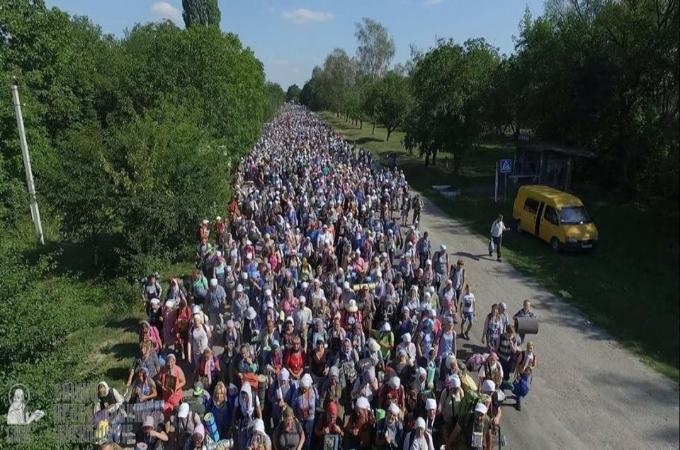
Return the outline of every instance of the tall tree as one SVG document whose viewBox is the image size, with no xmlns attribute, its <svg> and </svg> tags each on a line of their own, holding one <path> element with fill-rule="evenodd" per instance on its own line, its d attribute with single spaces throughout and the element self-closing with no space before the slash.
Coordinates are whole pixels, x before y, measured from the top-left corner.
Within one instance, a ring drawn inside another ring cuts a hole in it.
<svg viewBox="0 0 680 450">
<path fill-rule="evenodd" d="M 217 0 L 182 0 L 183 12 L 183 18 L 187 29 L 192 26 L 198 25 L 207 26 L 214 26 L 219 27 L 221 15 Z"/>
<path fill-rule="evenodd" d="M 371 94 L 375 97 L 375 103 L 376 117 L 379 122 L 383 124 L 387 131 L 386 141 L 388 141 L 393 131 L 402 124 L 407 112 L 410 98 L 408 80 L 403 76 L 393 71 L 387 73 L 383 79 L 377 82 Z"/>
<path fill-rule="evenodd" d="M 285 99 L 287 102 L 300 101 L 301 90 L 300 88 L 297 84 L 293 84 L 288 87 L 288 88 L 286 92 L 286 97 Z"/>
<path fill-rule="evenodd" d="M 363 18 L 362 23 L 356 23 L 356 27 L 355 36 L 358 42 L 357 55 L 359 70 L 374 79 L 383 76 L 389 68 L 392 59 L 395 53 L 395 46 L 394 41 L 384 26 L 378 22 L 368 18 Z"/>
<path fill-rule="evenodd" d="M 411 81 L 414 103 L 406 128 L 406 144 L 408 148 L 418 148 L 425 157 L 425 164 L 435 163 L 438 151 L 452 151 L 454 155 L 454 173 L 459 173 L 465 155 L 472 146 L 473 141 L 481 134 L 484 123 L 483 95 L 490 87 L 491 76 L 499 62 L 500 58 L 496 49 L 490 46 L 482 39 L 473 39 L 465 42 L 462 46 L 450 41 L 440 41 L 437 47 L 431 50 L 418 60 Z"/>
</svg>

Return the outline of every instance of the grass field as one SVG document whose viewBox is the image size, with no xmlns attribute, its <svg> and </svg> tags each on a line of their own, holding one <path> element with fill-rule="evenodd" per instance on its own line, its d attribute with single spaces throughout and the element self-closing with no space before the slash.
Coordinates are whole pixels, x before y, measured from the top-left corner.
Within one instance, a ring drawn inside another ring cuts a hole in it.
<svg viewBox="0 0 680 450">
<path fill-rule="evenodd" d="M 678 207 L 675 202 L 659 200 L 643 205 L 622 201 L 611 194 L 597 189 L 577 191 L 600 229 L 601 242 L 597 250 L 589 254 L 554 254 L 548 245 L 534 238 L 512 232 L 504 241 L 504 258 L 516 268 L 539 281 L 552 292 L 581 309 L 593 323 L 605 329 L 657 370 L 676 380 L 680 379 L 678 334 Z M 430 188 L 434 184 L 449 184 L 459 189 L 481 185 L 492 186 L 495 160 L 513 155 L 514 149 L 510 143 L 481 144 L 478 151 L 470 153 L 459 177 L 453 176 L 447 164 L 447 155 L 440 155 L 437 167 L 425 167 L 423 160 L 409 154 L 402 146 L 403 133 L 394 131 L 389 142 L 383 142 L 387 132 L 378 126 L 373 136 L 371 124 L 364 123 L 363 130 L 325 111 L 321 116 L 346 138 L 370 150 L 383 161 L 389 152 L 397 152 L 399 165 L 403 168 L 410 184 L 433 201 L 451 216 L 462 221 L 470 228 L 484 237 L 488 236 L 490 223 L 499 211 L 507 217 L 512 217 L 512 199 L 496 204 L 487 196 L 462 196 L 453 200 L 443 197 Z"/>
</svg>

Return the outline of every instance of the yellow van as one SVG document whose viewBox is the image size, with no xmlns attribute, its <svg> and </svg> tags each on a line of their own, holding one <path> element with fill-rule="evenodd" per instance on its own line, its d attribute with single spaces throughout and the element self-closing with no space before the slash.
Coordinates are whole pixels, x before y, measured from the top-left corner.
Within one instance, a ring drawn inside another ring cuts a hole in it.
<svg viewBox="0 0 680 450">
<path fill-rule="evenodd" d="M 592 249 L 598 244 L 598 231 L 581 200 L 575 196 L 544 185 L 526 185 L 520 187 L 514 200 L 513 215 L 517 222 L 517 231 L 530 233 L 549 243 L 554 251 L 560 251 L 564 249 Z"/>
</svg>

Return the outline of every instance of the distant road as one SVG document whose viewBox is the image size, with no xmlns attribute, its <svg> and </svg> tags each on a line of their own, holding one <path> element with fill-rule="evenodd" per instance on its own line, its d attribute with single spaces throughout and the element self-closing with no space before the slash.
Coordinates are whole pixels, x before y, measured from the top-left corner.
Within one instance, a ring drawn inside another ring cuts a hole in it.
<svg viewBox="0 0 680 450">
<path fill-rule="evenodd" d="M 424 197 L 425 204 L 421 220 L 421 229 L 428 231 L 434 248 L 446 243 L 452 262 L 460 256 L 465 262 L 466 276 L 477 299 L 478 315 L 469 341 L 460 340 L 458 346 L 470 351 L 479 351 L 483 321 L 492 303 L 506 302 L 511 314 L 521 308 L 522 299 L 532 299 L 535 311 L 540 318 L 539 335 L 526 337 L 535 342 L 539 360 L 531 391 L 523 403 L 522 411 L 518 412 L 511 406 L 503 407 L 502 429 L 507 438 L 508 449 L 679 449 L 679 394 L 677 384 L 645 365 L 603 331 L 592 326 L 576 308 L 563 302 L 505 262 L 500 263 L 486 254 L 487 243 Z M 510 231 L 503 239 L 525 239 Z M 639 326 L 654 327 L 641 316 Z"/>
</svg>

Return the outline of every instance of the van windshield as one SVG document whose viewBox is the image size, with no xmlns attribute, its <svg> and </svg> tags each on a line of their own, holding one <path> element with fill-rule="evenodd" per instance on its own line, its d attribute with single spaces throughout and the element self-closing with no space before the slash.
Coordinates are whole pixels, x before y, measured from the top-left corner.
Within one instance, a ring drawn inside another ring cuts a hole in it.
<svg viewBox="0 0 680 450">
<path fill-rule="evenodd" d="M 587 211 L 583 205 L 578 207 L 565 207 L 560 210 L 560 220 L 561 224 L 575 224 L 590 223 L 591 219 Z"/>
</svg>

